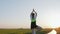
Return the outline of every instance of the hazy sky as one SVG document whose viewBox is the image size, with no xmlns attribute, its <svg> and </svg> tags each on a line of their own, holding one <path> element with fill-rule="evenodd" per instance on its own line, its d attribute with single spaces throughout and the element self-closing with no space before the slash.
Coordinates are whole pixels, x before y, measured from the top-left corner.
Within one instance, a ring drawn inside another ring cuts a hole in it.
<svg viewBox="0 0 60 34">
<path fill-rule="evenodd" d="M 30 13 L 31 13 L 33 8 L 34 8 L 38 15 L 37 16 L 37 25 L 41 26 L 42 27 L 59 27 L 60 25 L 60 0 L 0 0 L 0 28 L 30 28 L 30 21 L 31 23 L 30 18 Z"/>
</svg>

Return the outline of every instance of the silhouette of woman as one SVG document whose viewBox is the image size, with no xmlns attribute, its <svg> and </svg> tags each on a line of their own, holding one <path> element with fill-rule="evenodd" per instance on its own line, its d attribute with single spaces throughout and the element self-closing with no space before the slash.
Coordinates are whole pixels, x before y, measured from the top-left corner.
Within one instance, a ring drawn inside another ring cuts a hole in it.
<svg viewBox="0 0 60 34">
<path fill-rule="evenodd" d="M 34 10 L 34 8 L 30 16 L 31 18 L 31 29 L 33 29 L 37 27 L 36 24 L 36 20 L 37 14 Z"/>
</svg>

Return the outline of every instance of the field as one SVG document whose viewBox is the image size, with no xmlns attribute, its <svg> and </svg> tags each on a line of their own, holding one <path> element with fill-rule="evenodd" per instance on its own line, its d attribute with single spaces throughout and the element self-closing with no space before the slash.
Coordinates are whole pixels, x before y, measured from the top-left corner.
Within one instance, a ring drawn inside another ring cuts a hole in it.
<svg viewBox="0 0 60 34">
<path fill-rule="evenodd" d="M 0 34 L 32 34 L 32 33 L 31 29 L 0 29 Z M 44 28 L 46 29 L 42 29 L 41 31 L 35 33 L 40 34 L 46 34 L 50 32 L 51 31 L 53 30 L 50 28 Z M 60 34 L 60 28 L 57 28 L 55 29 L 57 33 L 55 34 Z"/>
<path fill-rule="evenodd" d="M 58 34 L 60 34 L 60 27 L 55 29 L 57 33 Z"/>
<path fill-rule="evenodd" d="M 31 34 L 32 33 L 31 29 L 0 29 L 0 34 Z M 38 34 L 45 34 L 49 33 L 52 29 L 46 28 L 48 29 L 43 29 L 40 31 L 36 33 Z"/>
</svg>

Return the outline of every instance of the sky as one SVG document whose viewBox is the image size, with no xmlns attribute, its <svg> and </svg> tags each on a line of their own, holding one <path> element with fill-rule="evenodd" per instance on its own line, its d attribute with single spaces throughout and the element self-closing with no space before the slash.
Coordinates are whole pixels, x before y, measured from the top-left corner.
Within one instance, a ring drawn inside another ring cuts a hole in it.
<svg viewBox="0 0 60 34">
<path fill-rule="evenodd" d="M 30 28 L 31 23 L 30 16 L 31 11 L 32 13 L 33 7 L 37 13 L 37 20 L 36 18 L 37 23 L 36 21 L 37 25 L 39 25 L 39 26 L 44 28 L 48 27 L 50 28 L 51 27 L 59 27 L 60 25 L 60 0 L 0 0 L 0 28 Z"/>
</svg>

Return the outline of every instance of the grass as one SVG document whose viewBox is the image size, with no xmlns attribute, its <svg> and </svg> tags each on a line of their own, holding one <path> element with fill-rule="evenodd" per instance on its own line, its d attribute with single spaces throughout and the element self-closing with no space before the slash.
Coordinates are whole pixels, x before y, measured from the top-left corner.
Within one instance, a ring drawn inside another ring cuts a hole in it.
<svg viewBox="0 0 60 34">
<path fill-rule="evenodd" d="M 31 32 L 31 29 L 0 29 L 0 34 L 31 34 L 32 30 Z M 39 34 L 46 34 L 52 30 L 53 29 L 44 29 L 38 32 L 36 33 Z"/>
</svg>

